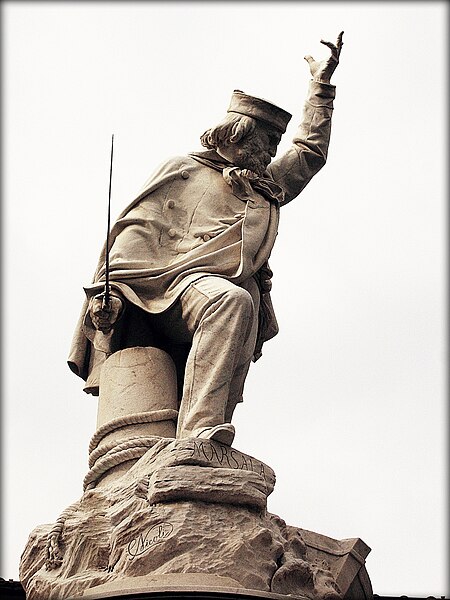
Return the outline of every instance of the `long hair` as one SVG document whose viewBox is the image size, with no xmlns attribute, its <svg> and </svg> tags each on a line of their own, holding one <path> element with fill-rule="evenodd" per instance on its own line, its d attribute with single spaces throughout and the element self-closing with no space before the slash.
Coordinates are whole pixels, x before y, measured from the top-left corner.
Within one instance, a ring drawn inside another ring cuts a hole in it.
<svg viewBox="0 0 450 600">
<path fill-rule="evenodd" d="M 256 125 L 256 120 L 250 117 L 236 113 L 229 112 L 226 116 L 218 125 L 205 131 L 200 139 L 203 146 L 209 149 L 217 149 L 217 147 L 225 142 L 234 143 L 238 142 L 255 129 Z"/>
</svg>

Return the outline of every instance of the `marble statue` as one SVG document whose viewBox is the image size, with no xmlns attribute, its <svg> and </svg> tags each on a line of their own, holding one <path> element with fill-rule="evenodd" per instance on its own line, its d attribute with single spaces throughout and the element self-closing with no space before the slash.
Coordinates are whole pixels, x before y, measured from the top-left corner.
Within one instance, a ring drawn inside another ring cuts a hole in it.
<svg viewBox="0 0 450 600">
<path fill-rule="evenodd" d="M 200 137 L 207 150 L 173 158 L 161 165 L 145 184 L 141 193 L 121 214 L 111 231 L 110 255 L 110 304 L 105 307 L 101 297 L 105 276 L 105 248 L 100 259 L 93 283 L 85 288 L 87 297 L 68 362 L 73 371 L 86 380 L 85 392 L 98 394 L 100 367 L 108 356 L 124 348 L 157 346 L 168 352 L 176 364 L 180 391 L 177 438 L 198 437 L 232 445 L 234 430 L 231 420 L 236 404 L 242 401 L 244 383 L 251 361 L 260 358 L 262 344 L 277 334 L 278 328 L 270 298 L 271 276 L 268 260 L 276 237 L 280 208 L 295 198 L 326 162 L 335 88 L 329 81 L 338 64 L 343 43 L 341 32 L 335 44 L 321 40 L 332 52 L 323 62 L 306 55 L 312 77 L 302 122 L 288 151 L 272 163 L 281 138 L 291 117 L 289 113 L 265 100 L 234 90 L 225 119 Z"/>
<path fill-rule="evenodd" d="M 85 288 L 86 298 L 69 357 L 70 368 L 86 381 L 85 391 L 99 396 L 97 428 L 89 444 L 89 470 L 84 479 L 82 496 L 62 512 L 55 522 L 34 528 L 21 557 L 20 578 L 29 600 L 116 599 L 145 594 L 175 593 L 184 597 L 202 592 L 219 597 L 314 600 L 372 600 L 373 592 L 364 561 L 370 549 L 359 537 L 340 540 L 286 524 L 283 519 L 268 512 L 267 499 L 275 487 L 275 474 L 270 466 L 232 446 L 234 430 L 231 420 L 236 404 L 241 401 L 249 364 L 260 357 L 263 343 L 273 337 L 278 329 L 270 297 L 272 273 L 267 263 L 276 237 L 280 207 L 294 199 L 326 162 L 335 88 L 329 81 L 338 63 L 342 45 L 342 32 L 335 43 L 322 42 L 332 50 L 328 59 L 319 62 L 307 55 L 312 78 L 301 124 L 287 153 L 272 162 L 291 115 L 268 101 L 234 90 L 225 120 L 202 134 L 201 141 L 206 150 L 167 160 L 147 182 L 138 197 L 123 211 L 110 231 L 110 243 L 103 250 L 93 282 Z"/>
</svg>

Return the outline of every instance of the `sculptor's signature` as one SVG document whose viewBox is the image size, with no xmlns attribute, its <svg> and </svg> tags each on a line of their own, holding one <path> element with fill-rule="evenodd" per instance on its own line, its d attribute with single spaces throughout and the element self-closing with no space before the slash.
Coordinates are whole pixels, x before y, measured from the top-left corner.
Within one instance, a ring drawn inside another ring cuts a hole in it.
<svg viewBox="0 0 450 600">
<path fill-rule="evenodd" d="M 168 522 L 163 522 L 153 526 L 130 541 L 127 548 L 130 560 L 145 553 L 149 549 L 156 544 L 171 536 L 174 527 Z"/>
</svg>

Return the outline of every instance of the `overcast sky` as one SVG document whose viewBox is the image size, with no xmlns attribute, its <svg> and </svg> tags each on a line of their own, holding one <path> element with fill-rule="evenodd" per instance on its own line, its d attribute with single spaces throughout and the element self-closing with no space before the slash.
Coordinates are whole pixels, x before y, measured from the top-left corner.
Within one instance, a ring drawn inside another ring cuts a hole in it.
<svg viewBox="0 0 450 600">
<path fill-rule="evenodd" d="M 277 485 L 269 501 L 269 509 L 290 524 L 340 539 L 360 536 L 372 549 L 366 564 L 375 592 L 381 595 L 448 595 L 446 552 L 446 286 L 446 8 L 446 2 L 334 2 L 170 3 L 3 2 L 3 469 L 3 563 L 0 576 L 17 579 L 19 558 L 31 530 L 38 524 L 54 522 L 62 511 L 81 496 L 90 439 L 95 429 L 96 399 L 83 393 L 82 383 L 66 366 L 67 354 L 84 295 L 82 286 L 90 282 L 105 235 L 111 133 L 115 134 L 112 213 L 117 216 L 156 167 L 168 157 L 200 149 L 199 136 L 224 116 L 232 91 L 236 88 L 270 100 L 294 115 L 278 151 L 286 150 L 300 121 L 310 75 L 304 54 L 325 59 L 329 50 L 318 42 L 345 31 L 341 63 L 333 78 L 337 91 L 328 163 L 295 201 L 283 208 L 279 234 L 271 261 L 274 277 L 273 298 L 281 333 L 265 345 L 263 358 L 251 367 L 242 406 L 237 407 L 235 447 L 268 463 L 277 473 Z"/>
</svg>

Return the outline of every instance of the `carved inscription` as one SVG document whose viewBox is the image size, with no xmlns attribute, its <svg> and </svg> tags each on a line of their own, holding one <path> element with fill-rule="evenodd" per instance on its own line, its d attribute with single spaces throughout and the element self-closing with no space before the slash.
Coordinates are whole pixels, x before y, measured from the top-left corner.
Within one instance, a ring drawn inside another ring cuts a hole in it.
<svg viewBox="0 0 450 600">
<path fill-rule="evenodd" d="M 260 475 L 267 481 L 264 464 L 232 448 L 216 443 L 212 443 L 207 440 L 200 440 L 190 440 L 193 445 L 188 449 L 192 451 L 190 458 L 203 458 L 210 462 L 217 463 L 222 467 L 227 467 L 233 469 L 252 471 Z"/>
<path fill-rule="evenodd" d="M 134 558 L 143 554 L 155 545 L 168 538 L 169 538 L 173 531 L 173 527 L 169 522 L 164 522 L 155 525 L 149 529 L 140 534 L 129 542 L 127 549 L 130 561 Z"/>
</svg>

